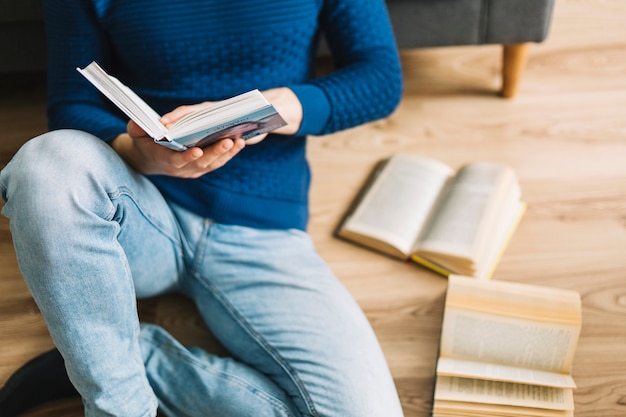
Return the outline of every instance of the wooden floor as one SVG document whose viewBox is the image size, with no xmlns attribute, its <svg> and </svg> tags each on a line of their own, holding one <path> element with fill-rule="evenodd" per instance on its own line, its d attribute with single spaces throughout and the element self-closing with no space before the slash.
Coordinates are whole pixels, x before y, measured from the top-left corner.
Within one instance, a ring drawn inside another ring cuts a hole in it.
<svg viewBox="0 0 626 417">
<path fill-rule="evenodd" d="M 429 272 L 373 253 L 333 238 L 331 232 L 374 163 L 393 152 L 401 151 L 435 157 L 454 166 L 476 160 L 495 160 L 511 164 L 520 177 L 528 210 L 497 271 L 494 278 L 579 290 L 583 300 L 583 328 L 574 366 L 576 415 L 580 417 L 625 416 L 626 408 L 626 3 L 621 0 L 558 0 L 549 41 L 531 48 L 529 62 L 517 97 L 509 101 L 495 95 L 499 85 L 499 47 L 492 46 L 435 49 L 403 52 L 406 83 L 404 100 L 390 119 L 329 136 L 310 139 L 309 155 L 314 175 L 310 230 L 323 257 L 358 300 L 376 330 L 398 386 L 406 417 L 425 417 L 429 412 L 446 279 Z M 0 219 L 0 383 L 29 358 L 52 346 L 46 328 L 19 275 L 6 218 Z M 4 92 L 0 100 L 0 168 L 26 138 L 46 130 L 42 89 L 23 86 L 18 94 Z M 161 323 L 185 342 L 213 346 L 191 306 L 176 297 L 149 300 L 140 304 L 142 317 Z M 30 416 L 82 416 L 80 404 L 68 402 L 41 409 Z"/>
</svg>

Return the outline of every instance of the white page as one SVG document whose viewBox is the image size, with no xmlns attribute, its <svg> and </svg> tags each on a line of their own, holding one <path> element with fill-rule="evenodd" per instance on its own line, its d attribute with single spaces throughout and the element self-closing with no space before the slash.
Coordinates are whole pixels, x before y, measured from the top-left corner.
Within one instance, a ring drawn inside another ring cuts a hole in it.
<svg viewBox="0 0 626 417">
<path fill-rule="evenodd" d="M 551 409 L 556 410 L 574 410 L 573 390 L 495 381 L 488 381 L 473 379 L 441 376 L 437 378 L 434 396 L 435 400 L 461 401 L 466 402 L 506 405 Z"/>
<path fill-rule="evenodd" d="M 552 372 L 569 373 L 580 330 L 579 326 L 558 325 L 513 318 L 454 308 L 447 306 L 444 315 L 441 337 L 441 357 L 453 358 L 528 368 Z"/>
<path fill-rule="evenodd" d="M 346 222 L 344 228 L 388 242 L 406 254 L 410 252 L 421 229 L 428 218 L 432 208 L 442 188 L 452 173 L 452 169 L 444 164 L 430 159 L 407 155 L 396 155 L 386 166 L 376 179 L 357 209 Z"/>
<path fill-rule="evenodd" d="M 241 114 L 245 114 L 270 104 L 259 90 L 251 90 L 251 91 L 220 101 L 205 108 L 189 114 L 179 120 L 170 127 L 168 136 L 173 138 L 182 137 L 198 130 L 203 127 L 218 124 L 222 122 L 230 120 L 234 117 Z"/>
<path fill-rule="evenodd" d="M 148 104 L 129 88 L 122 83 L 116 78 L 108 75 L 97 63 L 93 62 L 83 69 L 77 68 L 78 71 L 87 79 L 104 95 L 126 114 L 131 119 L 135 122 L 149 135 L 155 139 L 161 139 L 167 134 L 167 129 L 160 122 L 161 116 L 152 109 Z"/>
<path fill-rule="evenodd" d="M 504 365 L 441 357 L 437 363 L 437 374 L 439 375 L 504 381 L 535 385 L 549 386 L 575 389 L 576 385 L 571 375 L 525 368 L 515 367 Z"/>
<path fill-rule="evenodd" d="M 489 235 L 485 236 L 483 232 L 488 223 L 494 220 L 494 216 L 500 215 L 498 211 L 501 196 L 497 192 L 502 192 L 501 185 L 506 175 L 510 175 L 510 169 L 503 165 L 485 162 L 468 165 L 460 170 L 448 189 L 437 210 L 437 214 L 421 238 L 420 249 L 428 252 L 449 254 L 455 256 L 470 259 L 475 259 L 477 254 L 482 250 L 486 240 L 494 237 Z"/>
</svg>

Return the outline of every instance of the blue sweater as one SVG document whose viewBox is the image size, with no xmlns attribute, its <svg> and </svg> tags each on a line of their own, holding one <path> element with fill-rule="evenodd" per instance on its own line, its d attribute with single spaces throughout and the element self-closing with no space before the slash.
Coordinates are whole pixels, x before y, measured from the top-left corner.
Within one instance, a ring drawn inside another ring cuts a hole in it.
<svg viewBox="0 0 626 417">
<path fill-rule="evenodd" d="M 263 2 L 254 0 L 57 0 L 44 2 L 49 49 L 48 114 L 50 129 L 71 128 L 89 132 L 108 142 L 126 130 L 127 119 L 75 70 L 95 60 L 108 72 L 120 78 L 162 115 L 181 105 L 222 99 L 256 88 L 262 90 L 283 86 L 291 88 L 302 102 L 304 115 L 298 133 L 293 136 L 270 135 L 259 144 L 248 146 L 223 167 L 198 179 L 184 179 L 162 176 L 150 177 L 166 198 L 217 222 L 262 228 L 306 228 L 308 219 L 308 195 L 310 175 L 305 153 L 307 135 L 323 135 L 385 117 L 395 109 L 402 93 L 402 76 L 393 34 L 383 0 L 275 0 Z M 316 78 L 313 72 L 317 46 L 321 31 L 325 33 L 335 61 L 335 72 Z"/>
</svg>

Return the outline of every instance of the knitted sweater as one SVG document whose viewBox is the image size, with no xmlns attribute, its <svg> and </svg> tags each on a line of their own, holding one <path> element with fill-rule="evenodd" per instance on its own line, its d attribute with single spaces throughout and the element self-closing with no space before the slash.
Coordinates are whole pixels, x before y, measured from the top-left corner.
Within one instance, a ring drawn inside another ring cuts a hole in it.
<svg viewBox="0 0 626 417">
<path fill-rule="evenodd" d="M 393 34 L 383 0 L 225 0 L 57 0 L 44 2 L 49 49 L 48 116 L 50 129 L 71 128 L 86 131 L 108 142 L 126 130 L 127 119 L 75 70 L 95 60 L 108 72 L 121 79 L 162 115 L 181 105 L 220 100 L 256 88 L 260 90 L 283 86 L 291 87 L 303 105 L 303 119 L 298 132 L 294 136 L 270 135 L 259 144 L 248 146 L 224 166 L 197 179 L 185 179 L 163 176 L 150 177 L 166 198 L 216 222 L 262 228 L 295 228 L 305 230 L 308 218 L 308 196 L 310 173 L 305 154 L 307 135 L 323 135 L 385 117 L 394 110 L 401 96 L 402 84 L 401 71 Z M 334 58 L 336 71 L 320 77 L 313 75 L 317 44 L 321 32 L 325 33 Z"/>
</svg>

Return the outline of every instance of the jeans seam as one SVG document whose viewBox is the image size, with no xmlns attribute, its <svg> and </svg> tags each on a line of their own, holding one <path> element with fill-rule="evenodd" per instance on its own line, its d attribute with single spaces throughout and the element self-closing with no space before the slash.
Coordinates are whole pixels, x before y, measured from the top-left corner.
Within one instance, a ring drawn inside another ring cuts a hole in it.
<svg viewBox="0 0 626 417">
<path fill-rule="evenodd" d="M 167 341 L 163 342 L 152 336 L 147 337 L 143 336 L 144 339 L 149 339 L 153 344 L 158 345 L 161 350 L 166 351 L 180 358 L 185 361 L 192 363 L 200 369 L 207 373 L 214 375 L 217 375 L 245 389 L 260 399 L 267 402 L 273 406 L 278 407 L 284 412 L 287 417 L 295 417 L 284 403 L 262 389 L 236 376 L 222 371 L 217 371 L 206 366 L 202 361 L 198 360 L 190 354 L 185 354 L 173 346 Z"/>
<path fill-rule="evenodd" d="M 215 298 L 230 314 L 232 318 L 236 321 L 246 334 L 259 345 L 261 349 L 267 353 L 284 371 L 292 381 L 296 387 L 301 397 L 306 404 L 309 412 L 314 416 L 318 416 L 314 403 L 307 391 L 302 381 L 298 376 L 296 370 L 280 355 L 278 351 L 271 346 L 248 322 L 226 298 L 210 284 L 194 273 L 193 276 L 198 280 L 200 284 L 213 294 Z"/>
<path fill-rule="evenodd" d="M 152 226 L 173 243 L 180 249 L 180 243 L 176 237 L 167 232 L 165 228 L 160 225 L 159 223 L 154 221 L 152 217 L 148 215 L 148 213 L 138 202 L 130 191 L 126 187 L 122 186 L 115 192 L 107 192 L 108 197 L 112 203 L 116 200 L 120 200 L 124 197 L 129 198 L 142 215 Z M 115 206 L 111 213 L 110 212 L 106 219 L 110 221 L 113 219 L 114 215 L 117 210 Z"/>
</svg>

